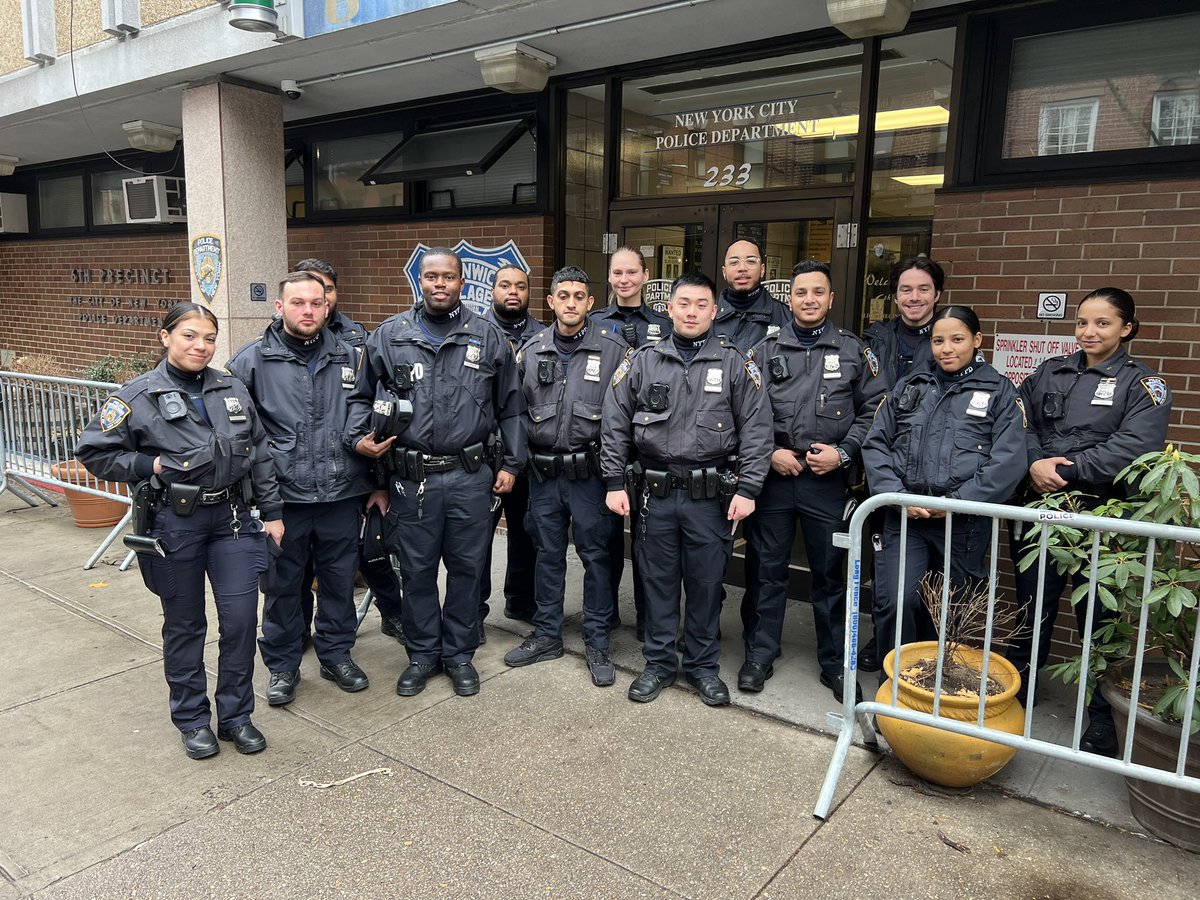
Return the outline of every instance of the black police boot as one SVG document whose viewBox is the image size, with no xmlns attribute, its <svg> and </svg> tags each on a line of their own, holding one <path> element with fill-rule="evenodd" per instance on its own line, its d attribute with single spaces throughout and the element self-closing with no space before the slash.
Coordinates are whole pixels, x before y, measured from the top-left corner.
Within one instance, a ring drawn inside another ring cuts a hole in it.
<svg viewBox="0 0 1200 900">
<path fill-rule="evenodd" d="M 878 658 L 878 652 L 876 638 L 873 636 L 858 654 L 857 665 L 858 669 L 865 672 L 876 672 L 880 670 L 881 666 L 881 662 Z"/>
<path fill-rule="evenodd" d="M 601 687 L 612 686 L 615 682 L 615 668 L 611 660 L 607 649 L 589 647 L 585 648 L 586 662 L 594 685 Z"/>
<path fill-rule="evenodd" d="M 819 679 L 821 684 L 830 689 L 834 697 L 838 702 L 842 702 L 844 690 L 844 679 L 843 674 L 840 670 L 836 674 L 832 674 L 822 671 Z M 856 702 L 862 702 L 863 698 L 861 687 L 855 680 L 856 696 Z"/>
<path fill-rule="evenodd" d="M 396 691 L 399 696 L 415 696 L 424 690 L 428 678 L 442 670 L 439 662 L 423 663 L 413 662 L 404 670 L 397 681 Z"/>
<path fill-rule="evenodd" d="M 400 618 L 387 615 L 381 612 L 381 623 L 380 630 L 382 634 L 393 638 L 403 645 L 407 645 Z"/>
<path fill-rule="evenodd" d="M 703 703 L 709 706 L 721 706 L 730 704 L 730 695 L 727 685 L 717 675 L 707 675 L 697 676 L 687 673 L 685 679 L 699 694 Z"/>
<path fill-rule="evenodd" d="M 348 657 L 342 662 L 331 664 L 321 663 L 320 672 L 322 678 L 333 681 L 345 692 L 356 692 L 364 690 L 370 685 L 367 675 Z"/>
<path fill-rule="evenodd" d="M 526 604 L 520 604 L 514 605 L 510 602 L 506 602 L 503 613 L 505 617 L 511 620 L 523 622 L 532 626 L 534 613 Z"/>
<path fill-rule="evenodd" d="M 1109 758 L 1116 758 L 1118 751 L 1117 737 L 1114 722 L 1110 719 L 1090 720 L 1088 727 L 1082 736 L 1080 742 L 1080 750 Z"/>
<path fill-rule="evenodd" d="M 645 703 L 650 702 L 657 698 L 663 689 L 673 684 L 676 679 L 676 673 L 664 676 L 660 676 L 648 671 L 644 671 L 632 682 L 628 691 L 629 700 Z"/>
<path fill-rule="evenodd" d="M 272 672 L 267 691 L 267 701 L 270 706 L 281 706 L 289 704 L 295 700 L 296 692 L 296 687 L 300 679 L 300 671 L 290 671 Z"/>
<path fill-rule="evenodd" d="M 257 753 L 265 749 L 267 744 L 265 737 L 251 722 L 246 723 L 227 730 L 223 729 L 218 729 L 218 736 L 221 740 L 233 742 L 238 753 L 245 754 L 252 754 Z"/>
<path fill-rule="evenodd" d="M 539 662 L 552 660 L 562 657 L 564 652 L 562 640 L 558 639 L 531 634 L 517 647 L 505 654 L 504 659 L 505 664 L 511 667 L 520 667 Z"/>
<path fill-rule="evenodd" d="M 468 661 L 455 666 L 446 666 L 446 673 L 452 680 L 454 692 L 459 696 L 472 696 L 479 693 L 480 687 L 480 679 L 472 663 Z"/>
<path fill-rule="evenodd" d="M 746 692 L 760 692 L 764 689 L 765 681 L 773 676 L 773 665 L 766 665 L 750 660 L 746 660 L 740 669 L 738 675 L 738 690 Z"/>
<path fill-rule="evenodd" d="M 186 755 L 192 759 L 202 759 L 216 755 L 220 748 L 216 738 L 209 726 L 200 726 L 202 727 L 180 733 Z"/>
</svg>

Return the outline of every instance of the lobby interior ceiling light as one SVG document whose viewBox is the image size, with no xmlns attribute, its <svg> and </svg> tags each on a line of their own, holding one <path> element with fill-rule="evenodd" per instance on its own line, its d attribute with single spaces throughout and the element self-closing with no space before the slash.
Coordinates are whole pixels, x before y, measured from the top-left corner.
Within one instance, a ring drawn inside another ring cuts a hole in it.
<svg viewBox="0 0 1200 900">
<path fill-rule="evenodd" d="M 0 176 L 5 176 L 12 175 L 17 165 L 20 161 L 20 157 L 8 155 L 0 155 Z"/>
<path fill-rule="evenodd" d="M 881 132 L 948 125 L 949 111 L 944 106 L 929 106 L 877 112 L 875 126 L 876 133 Z M 854 136 L 859 132 L 859 115 L 850 115 L 786 123 L 780 126 L 794 137 L 803 138 L 832 138 Z"/>
<path fill-rule="evenodd" d="M 892 176 L 892 180 L 910 186 L 922 187 L 925 186 L 942 187 L 944 183 L 944 174 L 940 173 L 902 176 Z"/>
<path fill-rule="evenodd" d="M 182 133 L 180 128 L 164 124 L 141 120 L 135 120 L 121 124 L 131 148 L 158 153 L 168 152 L 174 148 Z"/>
</svg>

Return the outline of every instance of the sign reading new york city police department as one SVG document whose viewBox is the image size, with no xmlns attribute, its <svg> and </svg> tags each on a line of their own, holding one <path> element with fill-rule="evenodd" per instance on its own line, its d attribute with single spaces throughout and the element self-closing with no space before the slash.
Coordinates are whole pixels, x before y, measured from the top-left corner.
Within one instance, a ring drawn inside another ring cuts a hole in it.
<svg viewBox="0 0 1200 900">
<path fill-rule="evenodd" d="M 527 272 L 530 267 L 512 239 L 500 247 L 483 248 L 474 246 L 464 239 L 452 248 L 462 260 L 464 284 L 461 296 L 463 303 L 476 314 L 483 315 L 492 305 L 492 288 L 496 274 L 502 267 L 515 266 Z M 423 243 L 418 243 L 404 268 L 414 299 L 421 298 L 420 281 L 420 262 L 431 248 Z"/>
<path fill-rule="evenodd" d="M 655 138 L 655 150 L 659 151 L 734 143 L 744 143 L 784 137 L 800 137 L 818 132 L 817 120 L 795 121 L 795 113 L 800 99 L 782 99 L 697 110 L 675 114 L 670 117 L 674 127 Z"/>
</svg>

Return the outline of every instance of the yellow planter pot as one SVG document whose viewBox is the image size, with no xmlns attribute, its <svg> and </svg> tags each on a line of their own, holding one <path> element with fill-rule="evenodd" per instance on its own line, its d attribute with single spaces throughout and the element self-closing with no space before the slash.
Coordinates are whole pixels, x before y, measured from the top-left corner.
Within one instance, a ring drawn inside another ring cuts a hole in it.
<svg viewBox="0 0 1200 900">
<path fill-rule="evenodd" d="M 986 779 L 1002 769 L 1015 754 L 1016 749 L 997 743 L 943 731 L 924 725 L 897 720 L 880 713 L 877 719 L 879 729 L 896 755 L 911 771 L 928 781 L 950 787 L 967 787 Z M 1023 732 L 1024 710 L 1015 698 L 1022 681 L 1014 666 L 996 653 L 990 653 L 989 675 L 1005 687 L 1003 693 L 985 699 L 985 726 L 1013 734 Z M 942 694 L 939 713 L 944 718 L 973 723 L 977 720 L 978 702 L 974 697 L 949 696 Z M 929 713 L 933 711 L 934 694 L 899 679 L 898 703 L 900 707 Z M 908 644 L 901 648 L 901 671 L 923 659 L 936 659 L 937 641 Z M 878 690 L 875 701 L 890 705 L 895 661 L 894 649 L 885 659 L 883 667 L 889 678 Z M 978 670 L 982 665 L 982 651 L 965 648 L 957 656 L 961 662 Z"/>
</svg>

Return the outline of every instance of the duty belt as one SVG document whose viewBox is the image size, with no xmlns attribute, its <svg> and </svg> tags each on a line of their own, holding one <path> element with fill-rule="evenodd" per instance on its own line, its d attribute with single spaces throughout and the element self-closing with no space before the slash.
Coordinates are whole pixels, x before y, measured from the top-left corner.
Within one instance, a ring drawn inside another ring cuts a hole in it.
<svg viewBox="0 0 1200 900">
<path fill-rule="evenodd" d="M 673 475 L 656 461 L 643 459 L 629 467 L 628 475 L 632 476 L 636 490 L 661 498 L 667 497 L 672 490 L 686 491 L 690 500 L 706 500 L 733 495 L 737 490 L 738 478 L 731 465 L 731 461 L 726 459 L 711 461 L 697 468 L 691 469 L 683 476 Z"/>
<path fill-rule="evenodd" d="M 563 474 L 570 480 L 581 480 L 599 474 L 599 449 L 595 444 L 577 451 L 554 452 L 550 451 L 543 452 L 534 447 L 530 448 L 530 461 L 532 473 L 539 483 Z"/>
<path fill-rule="evenodd" d="M 427 474 L 445 472 L 461 468 L 472 474 L 476 472 L 482 467 L 484 460 L 484 442 L 478 442 L 464 448 L 459 454 L 443 455 L 426 454 L 418 450 L 403 448 L 393 449 L 391 456 L 393 469 L 400 478 L 423 482 Z"/>
<path fill-rule="evenodd" d="M 201 490 L 192 497 L 192 492 L 187 485 L 168 485 L 165 491 L 165 498 L 170 502 L 182 499 L 185 503 L 189 501 L 200 506 L 207 506 L 216 505 L 234 499 L 239 499 L 239 493 L 235 487 L 228 487 L 218 490 Z"/>
</svg>

